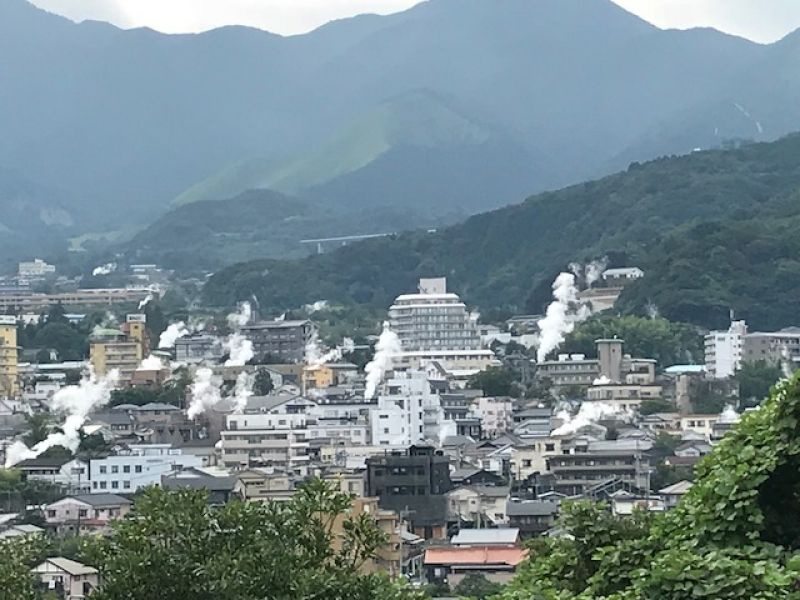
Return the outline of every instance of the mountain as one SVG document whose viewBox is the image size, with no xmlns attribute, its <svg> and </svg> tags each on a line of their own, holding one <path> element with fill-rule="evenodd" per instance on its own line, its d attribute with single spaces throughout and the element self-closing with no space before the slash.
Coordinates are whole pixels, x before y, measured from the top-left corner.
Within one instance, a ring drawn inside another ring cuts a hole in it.
<svg viewBox="0 0 800 600">
<path fill-rule="evenodd" d="M 638 265 L 647 272 L 643 280 L 626 289 L 621 301 L 626 311 L 641 312 L 653 302 L 664 316 L 711 327 L 724 325 L 731 309 L 757 327 L 776 327 L 799 323 L 800 316 L 794 299 L 800 291 L 799 235 L 800 215 L 800 135 L 792 135 L 775 142 L 744 145 L 738 149 L 697 152 L 688 155 L 632 164 L 627 170 L 605 178 L 530 197 L 524 203 L 481 214 L 436 233 L 410 233 L 353 244 L 330 253 L 293 261 L 260 260 L 238 264 L 217 273 L 206 284 L 205 297 L 212 304 L 227 305 L 256 293 L 263 306 L 284 309 L 317 300 L 387 307 L 397 294 L 413 289 L 419 276 L 448 276 L 450 287 L 479 308 L 538 313 L 549 301 L 551 281 L 571 261 L 583 261 L 608 256 L 611 266 Z"/>
<path fill-rule="evenodd" d="M 130 241 L 115 247 L 116 254 L 125 262 L 155 262 L 165 267 L 177 269 L 186 274 L 196 274 L 216 269 L 257 256 L 280 258 L 306 256 L 317 249 L 313 244 L 301 244 L 301 240 L 365 234 L 380 231 L 397 231 L 414 228 L 422 222 L 416 214 L 399 209 L 371 208 L 355 212 L 334 211 L 314 202 L 287 196 L 267 190 L 251 190 L 231 199 L 193 202 L 175 208 L 135 235 Z"/>
<path fill-rule="evenodd" d="M 65 250 L 68 234 L 75 230 L 79 214 L 73 209 L 74 199 L 62 191 L 44 186 L 30 180 L 12 170 L 0 168 L 0 270 L 14 267 L 15 258 L 27 256 L 30 260 L 33 256 L 31 248 L 36 247 L 37 256 L 43 256 L 51 252 Z"/>
<path fill-rule="evenodd" d="M 453 217 L 517 201 L 523 193 L 559 187 L 661 154 L 717 145 L 729 138 L 770 139 L 794 129 L 798 80 L 793 40 L 765 47 L 711 30 L 661 31 L 606 0 L 430 0 L 400 14 L 344 19 L 302 36 L 283 37 L 243 27 L 228 27 L 198 35 L 166 35 L 143 29 L 124 31 L 100 22 L 74 23 L 39 10 L 22 0 L 0 2 L 0 83 L 0 163 L 41 184 L 71 192 L 88 211 L 104 211 L 109 229 L 154 221 L 179 197 L 179 203 L 233 197 L 252 187 L 266 187 L 328 204 L 332 209 L 414 204 Z M 710 120 L 718 106 L 730 107 L 734 101 L 758 120 Z"/>
</svg>

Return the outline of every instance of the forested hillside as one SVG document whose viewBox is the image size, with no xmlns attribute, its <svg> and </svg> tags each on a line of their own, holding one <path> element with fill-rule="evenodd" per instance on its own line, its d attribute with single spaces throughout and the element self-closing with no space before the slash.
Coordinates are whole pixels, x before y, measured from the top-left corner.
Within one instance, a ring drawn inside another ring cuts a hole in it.
<svg viewBox="0 0 800 600">
<path fill-rule="evenodd" d="M 667 318 L 712 326 L 724 324 L 730 308 L 757 326 L 771 327 L 797 322 L 800 310 L 788 298 L 800 294 L 795 221 L 800 217 L 800 135 L 792 135 L 773 143 L 754 144 L 731 150 L 699 152 L 632 165 L 626 171 L 605 178 L 531 197 L 522 204 L 482 214 L 437 233 L 412 233 L 355 244 L 331 253 L 298 261 L 252 261 L 220 271 L 206 284 L 206 299 L 213 304 L 228 304 L 256 293 L 263 305 L 286 307 L 321 299 L 387 306 L 396 294 L 413 289 L 418 276 L 447 275 L 451 287 L 479 307 L 505 307 L 513 311 L 539 312 L 547 301 L 553 276 L 571 261 L 608 256 L 611 265 L 638 265 L 648 273 L 644 280 L 627 291 L 623 300 L 626 311 L 637 312 L 651 300 Z"/>
</svg>

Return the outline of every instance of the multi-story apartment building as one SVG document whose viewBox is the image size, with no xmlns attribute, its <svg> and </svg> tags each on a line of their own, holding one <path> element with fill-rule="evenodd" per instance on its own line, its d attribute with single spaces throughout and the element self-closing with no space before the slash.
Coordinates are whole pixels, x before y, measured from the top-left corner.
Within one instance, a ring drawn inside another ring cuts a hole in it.
<svg viewBox="0 0 800 600">
<path fill-rule="evenodd" d="M 754 332 L 748 333 L 744 336 L 743 353 L 743 362 L 752 362 L 763 360 L 775 364 L 787 361 L 794 363 L 800 362 L 800 327 L 790 327 L 774 332 Z"/>
<path fill-rule="evenodd" d="M 316 326 L 311 320 L 289 320 L 285 321 L 271 321 L 249 324 L 242 328 L 242 333 L 252 342 L 255 355 L 259 362 L 276 362 L 299 363 L 304 360 L 306 346 L 311 340 L 316 330 Z"/>
<path fill-rule="evenodd" d="M 445 435 L 452 435 L 456 433 L 455 423 L 446 420 L 440 396 L 432 392 L 430 383 L 425 374 L 419 371 L 408 371 L 397 374 L 385 383 L 383 392 L 378 396 L 378 405 L 370 411 L 370 419 L 372 444 L 386 446 L 406 446 L 428 440 L 439 440 Z"/>
<path fill-rule="evenodd" d="M 215 336 L 203 333 L 198 333 L 177 339 L 175 343 L 175 355 L 176 361 L 187 363 L 199 363 L 205 361 L 218 361 L 224 356 L 224 349 L 219 339 Z"/>
<path fill-rule="evenodd" d="M 149 350 L 149 342 L 146 330 L 146 317 L 141 314 L 132 314 L 127 316 L 126 320 L 121 329 L 97 329 L 90 338 L 90 361 L 95 374 L 100 377 L 105 376 L 113 370 L 118 370 L 120 375 L 120 382 L 127 383 L 132 380 L 134 373 Z"/>
<path fill-rule="evenodd" d="M 89 461 L 89 478 L 91 482 L 91 493 L 118 493 L 131 494 L 142 488 L 152 485 L 160 485 L 162 475 L 180 469 L 196 467 L 202 467 L 202 459 L 192 454 L 184 454 L 181 449 L 173 448 L 171 444 L 144 444 L 140 445 L 131 445 L 115 454 L 101 459 L 93 459 Z"/>
<path fill-rule="evenodd" d="M 513 416 L 514 404 L 512 398 L 504 396 L 502 397 L 479 397 L 473 400 L 473 408 L 475 413 L 481 420 L 483 435 L 489 438 L 494 438 L 507 432 L 513 429 Z"/>
<path fill-rule="evenodd" d="M 12 316 L 0 316 L 0 397 L 16 397 L 19 391 L 18 354 L 19 349 L 17 345 L 17 325 L 16 318 Z"/>
<path fill-rule="evenodd" d="M 456 294 L 447 292 L 445 278 L 420 279 L 418 293 L 398 296 L 389 310 L 390 327 L 400 338 L 403 354 L 395 359 L 399 364 L 413 368 L 419 368 L 427 361 L 436 360 L 449 370 L 480 371 L 494 362 L 494 355 L 490 350 L 482 349 L 476 319 L 467 311 L 466 306 Z"/>
<path fill-rule="evenodd" d="M 429 447 L 423 446 L 413 446 L 406 451 L 397 451 L 387 454 L 367 458 L 367 495 L 377 497 L 381 508 L 397 512 L 401 518 L 409 521 L 413 532 L 417 535 L 429 539 L 443 539 L 447 536 L 448 503 L 447 494 L 452 486 L 450 479 L 449 458 Z"/>
<path fill-rule="evenodd" d="M 37 258 L 32 261 L 26 261 L 18 263 L 18 276 L 20 280 L 29 281 L 40 280 L 56 273 L 56 267 L 42 260 Z"/>
<path fill-rule="evenodd" d="M 135 288 L 81 289 L 76 291 L 51 294 L 35 293 L 28 289 L 11 290 L 7 293 L 0 294 L 0 312 L 10 309 L 20 312 L 29 312 L 45 310 L 50 306 L 57 304 L 80 307 L 97 306 L 107 306 L 124 303 L 138 303 L 149 295 L 157 292 L 159 290 L 149 287 L 137 287 Z"/>
<path fill-rule="evenodd" d="M 221 432 L 221 460 L 226 468 L 245 469 L 256 466 L 271 466 L 299 475 L 307 474 L 309 459 L 309 418 L 303 414 L 240 414 L 226 416 L 226 429 Z"/>
<path fill-rule="evenodd" d="M 747 327 L 745 321 L 733 321 L 727 331 L 711 331 L 705 337 L 705 357 L 706 371 L 710 377 L 721 379 L 732 377 L 741 366 L 743 359 L 744 340 L 747 333 Z"/>
<path fill-rule="evenodd" d="M 556 389 L 572 386 L 589 386 L 600 380 L 609 383 L 620 383 L 646 385 L 654 383 L 656 361 L 652 359 L 631 357 L 623 352 L 624 339 L 596 339 L 597 358 L 588 358 L 582 354 L 560 354 L 557 360 L 545 361 L 538 363 L 536 377 L 540 379 L 548 378 Z"/>
<path fill-rule="evenodd" d="M 640 490 L 645 490 L 649 487 L 650 461 L 647 451 L 652 447 L 651 443 L 638 440 L 618 440 L 614 441 L 591 441 L 585 446 L 573 448 L 572 453 L 555 455 L 548 457 L 549 468 L 554 478 L 553 490 L 568 495 L 582 495 L 590 488 L 611 480 L 618 480 Z"/>
</svg>

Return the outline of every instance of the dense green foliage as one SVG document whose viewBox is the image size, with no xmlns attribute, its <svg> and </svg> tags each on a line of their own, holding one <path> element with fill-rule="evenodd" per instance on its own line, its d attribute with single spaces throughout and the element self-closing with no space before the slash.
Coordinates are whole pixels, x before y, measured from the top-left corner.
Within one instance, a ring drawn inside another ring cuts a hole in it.
<svg viewBox="0 0 800 600">
<path fill-rule="evenodd" d="M 209 507 L 205 493 L 194 491 L 167 492 L 157 488 L 149 489 L 136 499 L 136 518 L 116 522 L 109 537 L 90 540 L 86 550 L 86 561 L 100 569 L 105 582 L 94 597 L 98 600 L 174 600 L 189 598 L 200 600 L 310 599 L 343 600 L 416 600 L 422 596 L 390 581 L 383 575 L 361 575 L 358 569 L 386 539 L 370 515 L 345 516 L 352 500 L 318 479 L 302 487 L 290 501 L 282 503 L 246 503 L 235 501 L 220 507 Z M 341 536 L 336 541 L 332 526 L 336 517 L 345 519 Z"/>
<path fill-rule="evenodd" d="M 767 396 L 771 387 L 783 377 L 783 371 L 779 365 L 771 364 L 766 361 L 761 360 L 753 362 L 745 362 L 737 372 L 735 376 L 739 389 L 740 406 L 744 408 L 757 405 L 761 400 Z"/>
<path fill-rule="evenodd" d="M 453 591 L 459 598 L 463 598 L 467 600 L 486 600 L 491 596 L 498 594 L 503 589 L 501 584 L 490 582 L 483 574 L 469 574 L 454 587 Z"/>
<path fill-rule="evenodd" d="M 596 340 L 615 337 L 624 340 L 624 352 L 635 357 L 656 359 L 659 367 L 663 368 L 676 364 L 694 364 L 703 362 L 703 339 L 696 327 L 680 323 L 674 323 L 662 318 L 649 318 L 630 315 L 624 316 L 603 313 L 575 326 L 575 330 L 566 337 L 558 352 L 581 353 L 591 357 L 596 357 Z"/>
<path fill-rule="evenodd" d="M 475 374 L 468 380 L 467 387 L 471 389 L 478 389 L 482 390 L 483 394 L 488 397 L 495 397 L 517 395 L 519 389 L 514 385 L 517 378 L 512 370 L 502 367 L 490 367 Z"/>
<path fill-rule="evenodd" d="M 40 538 L 23 537 L 0 540 L 0 600 L 41 600 L 41 592 L 37 581 L 33 576 L 30 571 L 43 556 L 44 544 Z"/>
<path fill-rule="evenodd" d="M 504 600 L 690 600 L 697 597 L 718 600 L 757 599 L 761 600 L 800 599 L 800 468 L 800 376 L 780 384 L 758 410 L 745 414 L 738 426 L 697 467 L 696 483 L 675 510 L 643 522 L 640 516 L 629 522 L 630 529 L 620 530 L 624 521 L 609 521 L 597 507 L 580 503 L 566 506 L 561 526 L 574 536 L 538 541 L 531 559 L 520 571 L 518 577 L 500 597 Z"/>
<path fill-rule="evenodd" d="M 800 183 L 800 136 L 794 135 L 770 144 L 752 144 L 734 150 L 701 152 L 632 165 L 626 172 L 530 198 L 524 203 L 477 216 L 437 233 L 411 233 L 354 244 L 330 253 L 297 261 L 260 260 L 236 265 L 214 275 L 204 289 L 209 303 L 228 306 L 255 293 L 263 305 L 277 308 L 301 305 L 322 298 L 337 302 L 367 304 L 385 308 L 397 294 L 413 290 L 419 276 L 445 275 L 467 302 L 483 307 L 502 307 L 521 312 L 540 313 L 550 298 L 553 277 L 571 261 L 608 256 L 611 266 L 639 265 L 647 275 L 623 294 L 622 303 L 627 312 L 642 314 L 652 302 L 667 319 L 717 327 L 727 324 L 729 308 L 756 327 L 787 325 L 797 321 L 796 303 L 790 300 L 800 289 L 800 282 L 795 277 L 794 259 L 798 254 L 795 218 L 800 212 L 800 205 L 792 195 Z M 671 357 L 685 363 L 686 357 Z"/>
</svg>

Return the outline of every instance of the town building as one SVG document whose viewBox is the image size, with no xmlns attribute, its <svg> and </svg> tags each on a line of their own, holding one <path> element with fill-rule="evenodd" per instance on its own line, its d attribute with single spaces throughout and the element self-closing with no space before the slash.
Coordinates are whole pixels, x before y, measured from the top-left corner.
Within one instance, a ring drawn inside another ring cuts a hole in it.
<svg viewBox="0 0 800 600">
<path fill-rule="evenodd" d="M 317 331 L 316 325 L 311 320 L 285 320 L 283 321 L 267 321 L 248 324 L 241 329 L 242 334 L 252 342 L 256 362 L 261 363 L 279 362 L 300 363 L 304 360 L 306 347 Z"/>
<path fill-rule="evenodd" d="M 378 396 L 378 406 L 370 410 L 371 441 L 373 445 L 392 446 L 406 446 L 428 440 L 438 441 L 447 435 L 456 434 L 455 422 L 446 420 L 440 396 L 431 390 L 431 385 L 425 374 L 420 371 L 398 372 L 384 384 L 382 393 Z"/>
<path fill-rule="evenodd" d="M 50 306 L 60 304 L 66 307 L 105 307 L 117 304 L 133 304 L 141 302 L 148 296 L 159 292 L 152 287 L 113 288 L 81 289 L 75 291 L 50 294 L 32 292 L 29 287 L 21 286 L 17 289 L 9 290 L 5 293 L 0 294 L 0 312 L 11 310 L 16 313 L 33 312 L 39 312 L 47 310 Z"/>
<path fill-rule="evenodd" d="M 518 529 L 522 538 L 538 537 L 554 527 L 558 511 L 558 503 L 550 500 L 534 500 L 520 501 L 512 500 L 507 503 L 506 510 L 509 525 Z"/>
<path fill-rule="evenodd" d="M 32 570 L 33 574 L 40 580 L 45 590 L 52 593 L 61 600 L 83 600 L 91 595 L 100 585 L 100 575 L 97 569 L 63 557 L 51 557 L 46 559 Z"/>
<path fill-rule="evenodd" d="M 446 583 L 453 587 L 457 585 L 467 576 L 471 574 L 479 574 L 492 582 L 504 584 L 513 579 L 516 567 L 527 558 L 528 550 L 514 546 L 485 545 L 481 546 L 432 546 L 425 549 L 424 564 L 427 581 L 437 583 Z"/>
<path fill-rule="evenodd" d="M 256 466 L 271 466 L 298 475 L 306 475 L 309 462 L 309 443 L 308 420 L 305 414 L 250 414 L 226 415 L 225 420 L 226 427 L 221 433 L 221 461 L 226 468 L 245 469 Z"/>
<path fill-rule="evenodd" d="M 11 316 L 0 315 L 0 398 L 4 397 L 15 398 L 19 393 L 19 385 L 18 354 L 19 350 L 17 336 L 17 322 L 15 317 Z"/>
<path fill-rule="evenodd" d="M 95 374 L 99 377 L 107 376 L 111 371 L 115 370 L 119 371 L 119 381 L 124 384 L 131 382 L 135 372 L 143 359 L 149 351 L 149 342 L 145 325 L 146 317 L 141 314 L 132 314 L 127 316 L 126 320 L 121 329 L 96 329 L 90 337 L 90 361 Z"/>
<path fill-rule="evenodd" d="M 399 337 L 404 352 L 394 359 L 399 366 L 417 369 L 429 361 L 437 361 L 448 371 L 467 371 L 473 373 L 484 369 L 495 362 L 494 354 L 490 350 L 482 349 L 476 318 L 466 310 L 466 306 L 455 293 L 447 293 L 446 278 L 420 279 L 418 293 L 398 296 L 389 310 L 390 327 Z"/>
<path fill-rule="evenodd" d="M 800 327 L 788 327 L 775 332 L 749 332 L 744 336 L 743 353 L 743 362 L 752 362 L 763 360 L 772 364 L 789 363 L 793 365 L 800 363 Z"/>
<path fill-rule="evenodd" d="M 89 471 L 88 464 L 81 460 L 62 457 L 37 457 L 22 461 L 14 465 L 14 469 L 20 471 L 25 480 L 43 482 L 62 487 L 72 493 L 79 493 L 88 492 L 90 488 Z"/>
<path fill-rule="evenodd" d="M 449 458 L 435 452 L 432 447 L 422 446 L 412 446 L 408 449 L 371 457 L 366 460 L 367 473 L 366 478 L 368 496 L 379 498 L 381 508 L 394 511 L 411 524 L 411 531 L 417 535 L 426 539 L 445 539 L 448 516 L 448 503 L 447 494 L 451 488 L 449 465 Z"/>
<path fill-rule="evenodd" d="M 451 490 L 448 494 L 448 500 L 450 520 L 460 524 L 469 524 L 476 528 L 489 527 L 501 527 L 508 523 L 506 506 L 510 493 L 510 487 L 497 485 L 470 485 Z M 480 528 L 473 531 L 481 531 Z M 474 530 L 463 530 L 463 532 Z"/>
<path fill-rule="evenodd" d="M 221 505 L 227 503 L 233 496 L 236 479 L 226 471 L 204 468 L 192 467 L 177 470 L 161 475 L 160 486 L 167 490 L 180 490 L 184 489 L 205 491 L 207 495 L 207 500 L 210 505 Z"/>
<path fill-rule="evenodd" d="M 236 472 L 233 494 L 241 500 L 259 502 L 290 500 L 294 493 L 293 479 L 285 471 L 276 469 L 272 467 L 257 467 Z"/>
<path fill-rule="evenodd" d="M 131 500 L 115 494 L 87 494 L 68 496 L 45 506 L 44 515 L 47 526 L 54 528 L 61 534 L 100 531 L 106 529 L 110 521 L 123 517 L 131 510 L 133 504 Z"/>
<path fill-rule="evenodd" d="M 219 338 L 213 335 L 206 333 L 196 333 L 176 339 L 174 348 L 176 361 L 191 364 L 198 364 L 206 361 L 211 362 L 216 362 L 222 359 L 224 352 L 223 346 Z"/>
<path fill-rule="evenodd" d="M 711 378 L 721 379 L 732 377 L 741 366 L 743 359 L 744 340 L 747 333 L 747 326 L 745 321 L 732 321 L 727 331 L 712 331 L 707 334 L 704 342 L 706 371 Z"/>
<path fill-rule="evenodd" d="M 481 396 L 473 400 L 473 411 L 481 420 L 482 434 L 488 438 L 495 438 L 513 429 L 513 420 L 512 416 L 514 408 L 514 403 L 512 398 L 506 396 L 494 397 L 483 397 Z"/>
<path fill-rule="evenodd" d="M 19 280 L 27 282 L 41 280 L 55 274 L 56 270 L 55 266 L 48 263 L 41 259 L 37 258 L 32 261 L 26 261 L 18 263 L 18 276 Z"/>
<path fill-rule="evenodd" d="M 590 488 L 611 480 L 618 480 L 626 485 L 639 490 L 649 489 L 650 459 L 647 452 L 652 447 L 652 443 L 638 440 L 617 440 L 615 441 L 589 441 L 586 445 L 575 448 L 573 453 L 553 456 L 549 458 L 550 470 L 554 477 L 553 490 L 570 496 L 584 494 Z"/>
<path fill-rule="evenodd" d="M 89 461 L 89 476 L 92 494 L 122 493 L 131 494 L 149 485 L 160 485 L 162 475 L 179 469 L 202 466 L 202 459 L 192 454 L 184 454 L 180 448 L 173 448 L 170 444 L 144 444 L 140 445 L 130 445 L 119 450 L 116 454 Z"/>
</svg>

